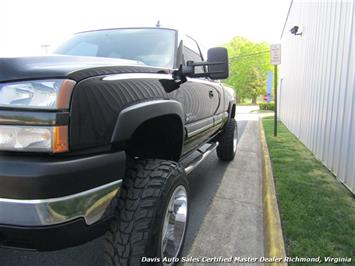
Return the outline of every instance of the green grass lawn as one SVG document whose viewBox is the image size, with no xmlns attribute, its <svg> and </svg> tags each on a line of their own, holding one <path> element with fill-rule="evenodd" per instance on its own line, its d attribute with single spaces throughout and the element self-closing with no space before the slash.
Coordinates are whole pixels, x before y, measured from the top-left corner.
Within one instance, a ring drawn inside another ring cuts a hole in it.
<svg viewBox="0 0 355 266">
<path fill-rule="evenodd" d="M 278 137 L 273 137 L 273 118 L 264 118 L 263 123 L 271 158 L 284 235 L 286 242 L 286 248 L 288 256 L 311 257 L 321 256 L 321 259 L 328 256 L 335 257 L 352 257 L 351 265 L 355 265 L 355 197 L 341 184 L 335 178 L 312 154 L 280 121 L 278 125 Z"/>
</svg>

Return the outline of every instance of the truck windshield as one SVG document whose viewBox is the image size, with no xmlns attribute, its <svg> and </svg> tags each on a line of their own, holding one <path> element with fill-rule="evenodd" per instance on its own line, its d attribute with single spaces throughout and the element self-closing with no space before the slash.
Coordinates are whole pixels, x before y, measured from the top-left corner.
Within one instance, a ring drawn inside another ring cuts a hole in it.
<svg viewBox="0 0 355 266">
<path fill-rule="evenodd" d="M 114 58 L 127 59 L 139 61 L 147 65 L 160 67 L 173 68 L 175 47 L 175 31 L 167 29 L 147 29 L 115 29 L 86 32 L 76 34 L 71 38 L 55 50 L 55 54 L 79 56 L 88 56 Z"/>
</svg>

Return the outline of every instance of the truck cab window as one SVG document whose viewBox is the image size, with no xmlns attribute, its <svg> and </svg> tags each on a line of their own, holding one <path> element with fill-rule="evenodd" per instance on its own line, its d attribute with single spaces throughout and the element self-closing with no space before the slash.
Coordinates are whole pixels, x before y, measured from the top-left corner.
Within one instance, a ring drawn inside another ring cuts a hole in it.
<svg viewBox="0 0 355 266">
<path fill-rule="evenodd" d="M 187 61 L 191 61 L 198 62 L 203 61 L 200 51 L 197 44 L 195 40 L 194 40 L 188 36 L 185 36 L 184 40 L 183 38 L 184 46 L 184 57 L 185 65 Z M 204 73 L 204 68 L 202 67 L 196 67 L 195 70 L 196 73 Z"/>
</svg>

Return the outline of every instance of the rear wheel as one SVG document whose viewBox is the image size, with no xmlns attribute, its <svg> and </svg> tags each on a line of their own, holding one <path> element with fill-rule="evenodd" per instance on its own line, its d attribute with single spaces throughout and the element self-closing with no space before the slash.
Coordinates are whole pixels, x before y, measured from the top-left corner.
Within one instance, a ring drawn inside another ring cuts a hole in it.
<svg viewBox="0 0 355 266">
<path fill-rule="evenodd" d="M 230 161 L 234 159 L 236 153 L 238 140 L 238 129 L 236 120 L 232 117 L 227 123 L 219 139 L 219 145 L 217 148 L 217 154 L 219 159 L 223 161 Z"/>
<path fill-rule="evenodd" d="M 109 231 L 105 234 L 105 261 L 106 265 L 140 265 L 150 263 L 153 265 L 173 265 L 175 261 L 179 258 L 184 240 L 188 222 L 189 194 L 188 183 L 184 172 L 179 165 L 170 161 L 149 159 L 147 160 L 137 160 L 127 171 L 127 176 L 123 183 L 122 188 L 119 194 L 115 216 Z M 159 260 L 152 261 L 155 257 Z"/>
</svg>

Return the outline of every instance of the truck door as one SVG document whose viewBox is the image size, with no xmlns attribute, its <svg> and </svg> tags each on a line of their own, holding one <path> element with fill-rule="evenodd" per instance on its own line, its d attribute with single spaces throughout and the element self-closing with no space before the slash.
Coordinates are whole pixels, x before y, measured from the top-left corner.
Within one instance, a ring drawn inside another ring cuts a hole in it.
<svg viewBox="0 0 355 266">
<path fill-rule="evenodd" d="M 212 82 L 206 78 L 189 78 L 177 91 L 177 95 L 185 110 L 186 116 L 185 127 L 186 125 L 188 143 L 185 143 L 187 149 L 192 148 L 202 142 L 212 134 L 214 123 L 214 116 L 219 108 L 220 106 L 221 92 L 218 83 Z M 196 41 L 186 35 L 183 41 L 184 46 L 183 49 L 183 65 L 188 61 L 198 62 L 203 61 L 203 57 Z M 198 73 L 206 70 L 202 67 L 196 67 L 195 71 Z M 196 139 L 196 141 L 192 141 L 192 139 Z"/>
</svg>

